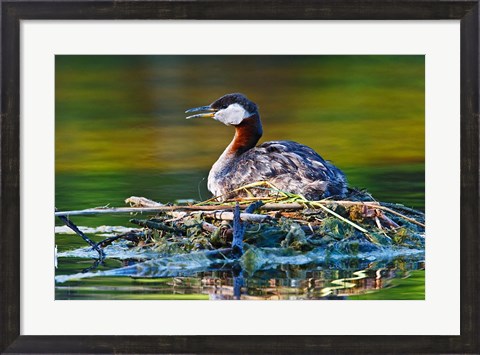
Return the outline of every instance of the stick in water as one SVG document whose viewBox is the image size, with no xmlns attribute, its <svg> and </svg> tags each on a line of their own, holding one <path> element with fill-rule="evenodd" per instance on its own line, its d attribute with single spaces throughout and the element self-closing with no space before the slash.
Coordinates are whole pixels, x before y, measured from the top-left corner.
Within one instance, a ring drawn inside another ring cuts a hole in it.
<svg viewBox="0 0 480 355">
<path fill-rule="evenodd" d="M 233 215 L 234 215 L 233 220 L 233 235 L 232 248 L 233 252 L 236 257 L 240 257 L 243 253 L 243 238 L 246 228 L 245 224 L 241 222 L 240 215 L 240 211 L 239 204 L 237 203 L 234 210 Z"/>
<path fill-rule="evenodd" d="M 105 255 L 102 249 L 93 241 L 81 231 L 80 230 L 68 217 L 64 216 L 60 216 L 58 215 L 57 217 L 64 222 L 66 226 L 67 226 L 71 229 L 89 244 L 92 248 L 93 249 L 98 252 L 99 256 L 99 260 L 102 261 L 105 259 Z"/>
</svg>

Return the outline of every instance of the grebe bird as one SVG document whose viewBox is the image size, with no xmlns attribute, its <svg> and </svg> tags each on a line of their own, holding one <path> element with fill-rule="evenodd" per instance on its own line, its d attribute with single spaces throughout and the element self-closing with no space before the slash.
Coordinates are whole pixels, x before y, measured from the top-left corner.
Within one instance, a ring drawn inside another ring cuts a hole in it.
<svg viewBox="0 0 480 355">
<path fill-rule="evenodd" d="M 212 194 L 222 201 L 229 198 L 247 196 L 246 192 L 241 190 L 231 193 L 235 189 L 255 182 L 266 181 L 280 190 L 301 195 L 310 200 L 317 200 L 327 197 L 334 196 L 343 197 L 347 191 L 345 176 L 337 167 L 325 160 L 312 149 L 304 145 L 291 141 L 271 141 L 255 146 L 261 137 L 263 132 L 257 105 L 240 93 L 226 94 L 209 105 L 190 109 L 186 113 L 202 112 L 187 117 L 187 119 L 196 118 L 212 118 L 223 123 L 228 126 L 235 126 L 235 133 L 234 138 L 211 168 L 208 178 L 208 188 Z M 269 190 L 256 188 L 254 195 L 259 196 L 268 196 Z"/>
</svg>

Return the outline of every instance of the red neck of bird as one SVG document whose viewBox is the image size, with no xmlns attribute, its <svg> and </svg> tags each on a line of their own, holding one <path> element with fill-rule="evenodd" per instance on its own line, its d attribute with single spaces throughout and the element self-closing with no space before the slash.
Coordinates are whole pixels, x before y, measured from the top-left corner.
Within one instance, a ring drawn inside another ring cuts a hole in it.
<svg viewBox="0 0 480 355">
<path fill-rule="evenodd" d="M 235 126 L 235 135 L 233 139 L 228 148 L 228 153 L 237 156 L 252 148 L 256 145 L 258 141 L 261 137 L 263 133 L 261 122 L 258 114 L 255 114 L 243 120 L 239 125 Z"/>
</svg>

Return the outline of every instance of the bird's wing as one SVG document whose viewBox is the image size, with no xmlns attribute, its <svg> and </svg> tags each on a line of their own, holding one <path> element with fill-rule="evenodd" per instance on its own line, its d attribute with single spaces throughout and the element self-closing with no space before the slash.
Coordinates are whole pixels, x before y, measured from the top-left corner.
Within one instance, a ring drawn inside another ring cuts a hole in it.
<svg viewBox="0 0 480 355">
<path fill-rule="evenodd" d="M 287 141 L 271 141 L 263 144 L 246 152 L 236 161 L 235 166 L 232 170 L 236 172 L 239 178 L 248 176 L 249 181 L 255 180 L 258 181 L 281 177 L 286 175 L 291 176 L 296 176 L 306 181 L 326 180 L 335 176 L 330 167 L 331 165 L 318 155 L 313 149 L 295 142 Z"/>
</svg>

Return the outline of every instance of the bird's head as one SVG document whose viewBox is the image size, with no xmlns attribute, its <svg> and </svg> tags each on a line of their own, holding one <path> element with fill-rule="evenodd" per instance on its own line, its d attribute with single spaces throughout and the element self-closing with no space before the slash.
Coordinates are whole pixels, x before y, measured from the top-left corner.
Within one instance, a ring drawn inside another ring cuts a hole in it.
<svg viewBox="0 0 480 355">
<path fill-rule="evenodd" d="M 191 113 L 202 112 L 187 117 L 187 119 L 196 118 L 212 118 L 225 124 L 226 125 L 231 125 L 235 126 L 240 124 L 243 120 L 256 114 L 258 114 L 257 106 L 245 96 L 239 93 L 231 93 L 233 94 L 228 94 L 221 97 L 208 106 L 203 106 L 187 110 L 185 113 Z"/>
</svg>

